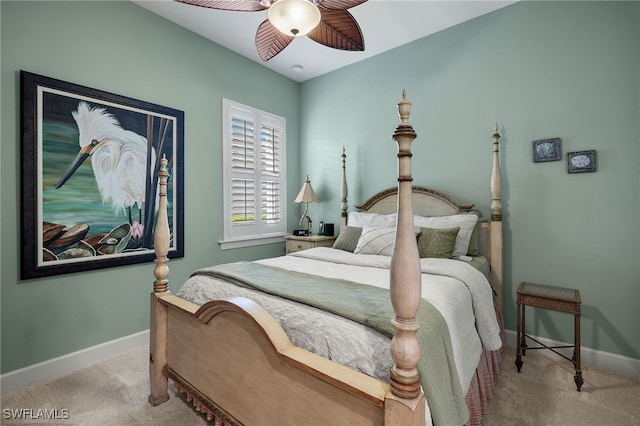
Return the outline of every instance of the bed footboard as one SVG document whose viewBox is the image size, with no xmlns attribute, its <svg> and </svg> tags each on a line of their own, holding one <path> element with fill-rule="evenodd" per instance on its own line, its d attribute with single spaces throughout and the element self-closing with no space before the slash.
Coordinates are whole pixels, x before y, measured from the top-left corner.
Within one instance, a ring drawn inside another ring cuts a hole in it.
<svg viewBox="0 0 640 426">
<path fill-rule="evenodd" d="M 360 424 L 385 425 L 385 399 L 389 385 L 293 345 L 275 319 L 256 303 L 244 298 L 212 301 L 200 307 L 168 293 L 155 299 L 155 312 L 162 312 L 166 322 L 166 362 L 162 363 L 157 351 L 152 364 L 162 376 L 152 375 L 152 403 L 162 402 L 166 393 L 166 377 L 170 378 L 192 397 L 198 400 L 195 407 L 229 424 L 307 424 L 311 421 L 317 424 Z M 395 407 L 397 414 L 403 414 L 402 409 Z"/>
</svg>

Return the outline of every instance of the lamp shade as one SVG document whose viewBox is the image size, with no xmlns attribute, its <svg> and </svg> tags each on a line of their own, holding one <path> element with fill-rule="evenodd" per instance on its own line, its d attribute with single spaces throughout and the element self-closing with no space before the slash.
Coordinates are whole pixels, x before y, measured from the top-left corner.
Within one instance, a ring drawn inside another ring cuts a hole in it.
<svg viewBox="0 0 640 426">
<path fill-rule="evenodd" d="M 271 24 L 283 33 L 290 36 L 299 37 L 305 35 L 319 24 L 321 17 L 319 9 L 310 0 L 278 0 L 268 9 L 268 18 Z"/>
<path fill-rule="evenodd" d="M 318 203 L 319 200 L 314 191 L 312 187 L 308 175 L 305 181 L 295 200 L 295 203 Z"/>
</svg>

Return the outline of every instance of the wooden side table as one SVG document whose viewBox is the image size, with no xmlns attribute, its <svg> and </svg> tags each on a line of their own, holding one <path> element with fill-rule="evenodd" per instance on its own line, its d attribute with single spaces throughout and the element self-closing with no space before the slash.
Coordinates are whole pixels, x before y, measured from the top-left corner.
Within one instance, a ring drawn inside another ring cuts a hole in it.
<svg viewBox="0 0 640 426">
<path fill-rule="evenodd" d="M 522 357 L 528 349 L 548 349 L 573 363 L 575 370 L 574 380 L 579 392 L 583 383 L 580 356 L 580 331 L 581 299 L 579 290 L 539 284 L 521 282 L 517 290 L 517 353 L 515 363 L 519 373 L 523 364 Z M 556 346 L 546 346 L 534 338 L 526 334 L 525 327 L 525 306 L 535 307 L 574 314 L 574 345 Z M 572 359 L 555 350 L 561 348 L 570 348 L 574 349 Z M 526 343 L 527 337 L 541 346 L 529 348 Z"/>
<path fill-rule="evenodd" d="M 317 247 L 332 247 L 337 236 L 312 235 L 308 236 L 298 236 L 288 235 L 285 237 L 286 241 L 286 254 Z"/>
</svg>

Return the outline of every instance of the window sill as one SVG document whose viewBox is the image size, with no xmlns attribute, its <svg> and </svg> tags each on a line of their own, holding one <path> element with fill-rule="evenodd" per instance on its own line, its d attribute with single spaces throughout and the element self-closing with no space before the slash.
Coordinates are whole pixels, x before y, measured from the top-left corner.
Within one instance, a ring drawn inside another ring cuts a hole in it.
<svg viewBox="0 0 640 426">
<path fill-rule="evenodd" d="M 220 241 L 219 242 L 221 250 L 233 249 L 247 247 L 269 244 L 284 242 L 285 241 L 284 234 L 278 235 L 273 235 L 266 237 L 254 237 L 243 239 Z"/>
</svg>

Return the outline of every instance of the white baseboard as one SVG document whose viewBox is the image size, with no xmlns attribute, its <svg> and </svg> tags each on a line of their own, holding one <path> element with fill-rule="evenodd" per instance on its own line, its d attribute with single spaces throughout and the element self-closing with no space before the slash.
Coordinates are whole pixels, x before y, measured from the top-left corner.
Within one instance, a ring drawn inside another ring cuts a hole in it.
<svg viewBox="0 0 640 426">
<path fill-rule="evenodd" d="M 28 385 L 53 378 L 80 368 L 83 368 L 147 344 L 149 340 L 149 329 L 137 333 L 84 349 L 33 365 L 0 375 L 0 385 L 2 394 L 21 388 Z"/>
<path fill-rule="evenodd" d="M 89 366 L 101 361 L 147 344 L 149 340 L 149 329 L 125 337 L 107 342 L 46 361 L 0 375 L 1 394 L 9 392 L 31 384 L 50 379 L 81 368 Z M 582 365 L 588 366 L 633 377 L 640 377 L 640 360 L 583 347 L 581 351 Z M 516 347 L 516 331 L 506 330 L 506 345 Z M 550 346 L 566 345 L 566 343 L 533 336 L 544 344 Z M 538 351 L 542 354 L 556 356 L 550 351 Z"/>
<path fill-rule="evenodd" d="M 640 359 L 632 358 L 588 348 L 582 346 L 581 351 L 581 362 L 582 366 L 587 366 L 603 370 L 610 371 L 631 377 L 640 378 Z M 532 336 L 537 340 L 543 344 L 549 346 L 555 346 L 572 345 L 572 343 L 561 342 L 541 337 Z M 506 345 L 516 347 L 516 331 L 506 330 L 505 335 Z M 546 350 L 539 351 L 539 353 L 546 356 L 557 356 L 553 352 Z M 570 357 L 572 353 L 572 349 L 564 350 L 561 349 L 557 351 Z"/>
</svg>

